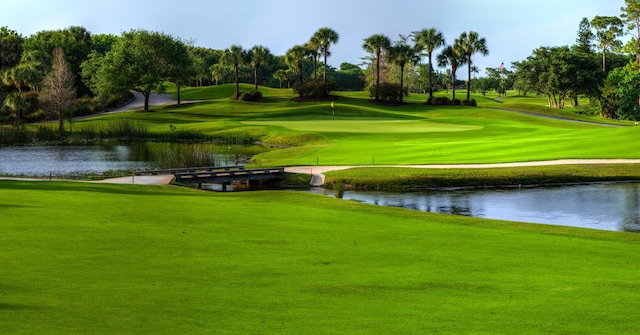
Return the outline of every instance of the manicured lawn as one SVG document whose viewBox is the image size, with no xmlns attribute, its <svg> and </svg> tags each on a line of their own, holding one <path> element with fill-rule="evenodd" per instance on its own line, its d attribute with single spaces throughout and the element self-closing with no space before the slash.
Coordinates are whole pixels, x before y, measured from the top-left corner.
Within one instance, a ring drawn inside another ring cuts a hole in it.
<svg viewBox="0 0 640 335">
<path fill-rule="evenodd" d="M 480 107 L 444 106 L 425 106 L 426 95 L 412 94 L 408 104 L 400 106 L 383 106 L 370 103 L 367 92 L 339 92 L 333 108 L 328 101 L 296 103 L 290 100 L 294 95 L 290 89 L 261 88 L 266 101 L 255 103 L 230 100 L 235 85 L 226 84 L 215 87 L 189 88 L 182 90 L 183 99 L 209 99 L 182 107 L 155 108 L 151 113 L 130 112 L 101 117 L 77 123 L 106 122 L 122 118 L 140 121 L 147 124 L 151 133 L 167 133 L 173 129 L 217 135 L 238 134 L 251 136 L 267 144 L 277 145 L 279 149 L 260 154 L 253 161 L 264 166 L 305 165 L 347 165 L 382 164 L 487 163 L 576 158 L 640 158 L 640 130 L 636 127 L 618 128 L 553 119 L 501 110 L 496 108 L 516 109 L 543 115 L 593 122 L 602 122 L 629 126 L 630 122 L 612 121 L 544 107 L 545 98 L 508 96 L 497 101 L 494 97 L 473 95 L 479 101 Z M 242 84 L 241 90 L 246 91 L 252 90 L 252 85 Z"/>
<path fill-rule="evenodd" d="M 3 334 L 472 334 L 640 334 L 635 311 L 640 300 L 640 283 L 637 267 L 640 262 L 640 235 L 635 234 L 502 222 L 365 205 L 322 196 L 292 192 L 213 193 L 170 187 L 53 182 L 1 182 L 0 187 L 1 228 L 0 325 Z"/>
</svg>

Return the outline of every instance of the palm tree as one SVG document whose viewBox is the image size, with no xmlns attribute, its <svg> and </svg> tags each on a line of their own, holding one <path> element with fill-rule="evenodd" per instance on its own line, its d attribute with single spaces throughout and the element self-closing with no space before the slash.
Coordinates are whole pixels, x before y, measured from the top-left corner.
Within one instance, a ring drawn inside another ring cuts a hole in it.
<svg viewBox="0 0 640 335">
<path fill-rule="evenodd" d="M 304 58 L 308 56 L 310 52 L 308 48 L 302 45 L 296 45 L 287 51 L 285 58 L 285 63 L 291 67 L 295 69 L 299 76 L 299 81 L 301 85 L 303 82 L 303 62 Z"/>
<path fill-rule="evenodd" d="M 228 67 L 224 66 L 223 65 L 218 63 L 219 64 L 212 64 L 209 68 L 212 80 L 215 81 L 215 86 L 219 85 L 219 80 L 223 80 L 224 83 L 224 79 L 228 74 L 229 70 Z"/>
<path fill-rule="evenodd" d="M 251 49 L 250 54 L 252 60 L 252 64 L 254 68 L 254 78 L 255 90 L 258 91 L 258 72 L 260 65 L 264 62 L 269 62 L 272 56 L 272 55 L 269 49 L 265 47 L 260 45 L 256 45 Z"/>
<path fill-rule="evenodd" d="M 455 100 L 455 94 L 456 72 L 458 67 L 466 62 L 466 58 L 462 51 L 458 47 L 454 45 L 455 46 L 448 46 L 443 49 L 442 53 L 437 56 L 438 65 L 443 67 L 450 66 L 451 68 L 451 75 L 452 97 L 452 101 Z"/>
<path fill-rule="evenodd" d="M 15 92 L 17 93 L 12 93 L 6 96 L 3 104 L 11 110 L 16 120 L 16 125 L 20 126 L 22 117 L 23 111 L 29 108 L 29 102 L 22 93 Z"/>
<path fill-rule="evenodd" d="M 400 102 L 402 102 L 404 93 L 403 86 L 404 68 L 407 63 L 416 64 L 419 59 L 417 54 L 417 50 L 403 42 L 398 42 L 395 46 L 390 49 L 390 60 L 400 67 Z"/>
<path fill-rule="evenodd" d="M 461 51 L 465 56 L 468 67 L 467 94 L 467 101 L 470 101 L 470 89 L 471 71 L 472 63 L 471 59 L 472 55 L 476 53 L 480 53 L 486 56 L 489 52 L 486 45 L 486 38 L 480 38 L 477 32 L 471 31 L 469 33 L 465 32 L 462 33 L 459 38 L 455 40 L 455 43 Z"/>
<path fill-rule="evenodd" d="M 307 43 L 306 46 L 311 54 L 313 59 L 313 70 L 314 80 L 317 79 L 317 59 L 319 55 L 319 51 L 321 47 L 320 42 L 316 36 L 315 34 Z"/>
<path fill-rule="evenodd" d="M 279 87 L 282 88 L 282 81 L 284 80 L 288 80 L 288 75 L 287 70 L 283 69 L 279 69 L 273 73 L 273 78 L 279 80 Z"/>
<path fill-rule="evenodd" d="M 387 36 L 380 34 L 375 34 L 365 39 L 362 48 L 367 52 L 375 54 L 376 62 L 376 79 L 375 96 L 375 100 L 379 100 L 379 94 L 378 94 L 380 83 L 380 57 L 383 50 L 388 50 L 391 44 L 390 40 Z"/>
<path fill-rule="evenodd" d="M 247 63 L 247 51 L 238 45 L 233 45 L 228 49 L 226 49 L 223 53 L 221 60 L 222 64 L 233 67 L 235 79 L 236 91 L 234 98 L 237 99 L 239 98 L 239 66 Z"/>
<path fill-rule="evenodd" d="M 314 35 L 314 38 L 319 42 L 324 58 L 323 82 L 326 82 L 327 58 L 329 52 L 329 48 L 331 44 L 336 44 L 339 39 L 338 33 L 331 29 L 332 28 L 324 27 L 318 30 Z"/>
<path fill-rule="evenodd" d="M 420 48 L 427 52 L 429 63 L 429 96 L 431 99 L 433 95 L 432 74 L 433 70 L 432 61 L 432 55 L 435 49 L 445 45 L 445 40 L 443 34 L 434 28 L 427 29 L 423 29 L 419 31 L 413 33 L 413 39 L 416 44 L 416 48 Z"/>
</svg>

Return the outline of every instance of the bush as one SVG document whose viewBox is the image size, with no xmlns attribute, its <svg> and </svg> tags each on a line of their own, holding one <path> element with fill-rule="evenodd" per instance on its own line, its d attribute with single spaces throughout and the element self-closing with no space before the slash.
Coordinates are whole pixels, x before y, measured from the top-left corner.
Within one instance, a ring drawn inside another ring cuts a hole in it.
<svg viewBox="0 0 640 335">
<path fill-rule="evenodd" d="M 293 85 L 293 91 L 301 97 L 311 99 L 324 99 L 329 97 L 330 92 L 338 88 L 337 84 L 333 81 L 324 82 L 319 79 L 314 80 L 309 80 L 302 83 L 299 82 Z"/>
<path fill-rule="evenodd" d="M 399 84 L 391 83 L 381 83 L 378 92 L 378 100 L 386 102 L 401 102 L 401 94 L 408 95 L 406 87 L 401 91 Z M 370 95 L 375 98 L 376 86 L 377 85 L 373 85 L 370 89 Z"/>
<path fill-rule="evenodd" d="M 453 105 L 461 105 L 461 100 L 459 99 L 455 99 L 450 103 Z"/>
<path fill-rule="evenodd" d="M 465 106 L 477 106 L 477 103 L 475 99 L 467 100 L 466 99 L 462 101 L 462 105 Z"/>
<path fill-rule="evenodd" d="M 239 100 L 244 101 L 261 101 L 263 97 L 262 93 L 254 90 L 255 91 L 247 92 L 241 92 L 240 95 Z"/>
<path fill-rule="evenodd" d="M 448 97 L 444 96 L 439 96 L 437 97 L 433 96 L 428 99 L 427 102 L 428 105 L 450 105 L 451 103 L 450 99 Z"/>
</svg>

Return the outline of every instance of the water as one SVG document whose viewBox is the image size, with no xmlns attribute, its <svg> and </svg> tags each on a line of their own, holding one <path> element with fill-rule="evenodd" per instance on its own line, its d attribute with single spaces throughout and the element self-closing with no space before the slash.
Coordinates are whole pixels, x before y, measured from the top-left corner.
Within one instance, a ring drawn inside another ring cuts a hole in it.
<svg viewBox="0 0 640 335">
<path fill-rule="evenodd" d="M 384 206 L 399 207 L 426 212 L 433 212 L 503 220 L 571 226 L 604 230 L 640 232 L 640 183 L 604 183 L 572 186 L 518 189 L 464 190 L 402 193 L 363 191 L 344 191 L 343 199 Z M 313 188 L 313 192 L 334 196 L 333 191 Z"/>
<path fill-rule="evenodd" d="M 106 171 L 115 170 L 141 170 L 158 168 L 159 164 L 156 160 L 159 154 L 169 144 L 145 142 L 121 143 L 108 142 L 85 145 L 61 146 L 36 146 L 0 147 L 0 174 L 31 176 L 47 176 L 51 174 L 55 176 L 63 176 L 89 174 L 99 174 Z M 244 164 L 252 156 L 261 150 L 260 148 L 241 146 L 211 146 L 217 166 Z"/>
<path fill-rule="evenodd" d="M 345 191 L 344 199 L 385 206 L 401 207 L 414 210 L 514 221 L 550 224 L 618 231 L 640 232 L 640 183 L 611 183 L 545 188 L 517 189 L 466 190 L 398 193 L 386 192 L 363 192 Z M 102 143 L 79 146 L 0 147 L 0 174 L 32 176 L 63 176 L 93 173 L 98 174 L 111 170 L 139 170 L 156 168 L 155 158 L 167 144 L 137 142 L 133 143 Z M 264 149 L 259 147 L 214 146 L 216 165 L 233 165 L 244 164 L 248 159 Z M 332 191 L 314 187 L 313 192 L 334 196 Z"/>
</svg>

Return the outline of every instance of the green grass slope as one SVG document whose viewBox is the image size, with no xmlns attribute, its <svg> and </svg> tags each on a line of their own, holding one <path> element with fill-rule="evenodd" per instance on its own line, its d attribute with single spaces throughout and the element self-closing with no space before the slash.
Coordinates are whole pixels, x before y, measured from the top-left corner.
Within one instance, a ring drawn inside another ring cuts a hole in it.
<svg viewBox="0 0 640 335">
<path fill-rule="evenodd" d="M 506 97 L 498 101 L 494 98 L 474 95 L 480 102 L 480 107 L 448 106 L 427 106 L 420 102 L 426 100 L 426 94 L 412 94 L 408 104 L 397 106 L 383 106 L 371 103 L 366 92 L 335 92 L 338 97 L 333 106 L 328 101 L 308 102 L 295 102 L 290 100 L 294 95 L 290 89 L 260 88 L 266 99 L 261 102 L 243 102 L 230 99 L 234 89 L 233 83 L 218 86 L 182 89 L 183 99 L 207 99 L 182 107 L 160 107 L 149 113 L 130 112 L 103 116 L 79 122 L 109 122 L 122 118 L 144 122 L 153 133 L 169 132 L 173 129 L 199 132 L 212 135 L 238 134 L 251 136 L 281 149 L 263 153 L 255 158 L 254 163 L 265 165 L 347 165 L 382 164 L 477 163 L 489 163 L 542 160 L 569 158 L 639 158 L 640 154 L 639 128 L 631 126 L 630 122 L 612 121 L 544 107 L 545 99 L 540 97 Z M 614 123 L 623 127 L 574 121 Z M 241 90 L 248 91 L 254 87 L 242 83 Z M 510 110 L 524 111 L 533 114 L 522 114 Z"/>
<path fill-rule="evenodd" d="M 637 266 L 640 262 L 640 235 L 506 222 L 416 212 L 361 204 L 315 195 L 291 192 L 212 193 L 169 187 L 50 182 L 0 182 L 2 276 L 0 280 L 0 328 L 4 334 L 469 334 L 640 334 L 635 312 L 640 296 Z"/>
</svg>

